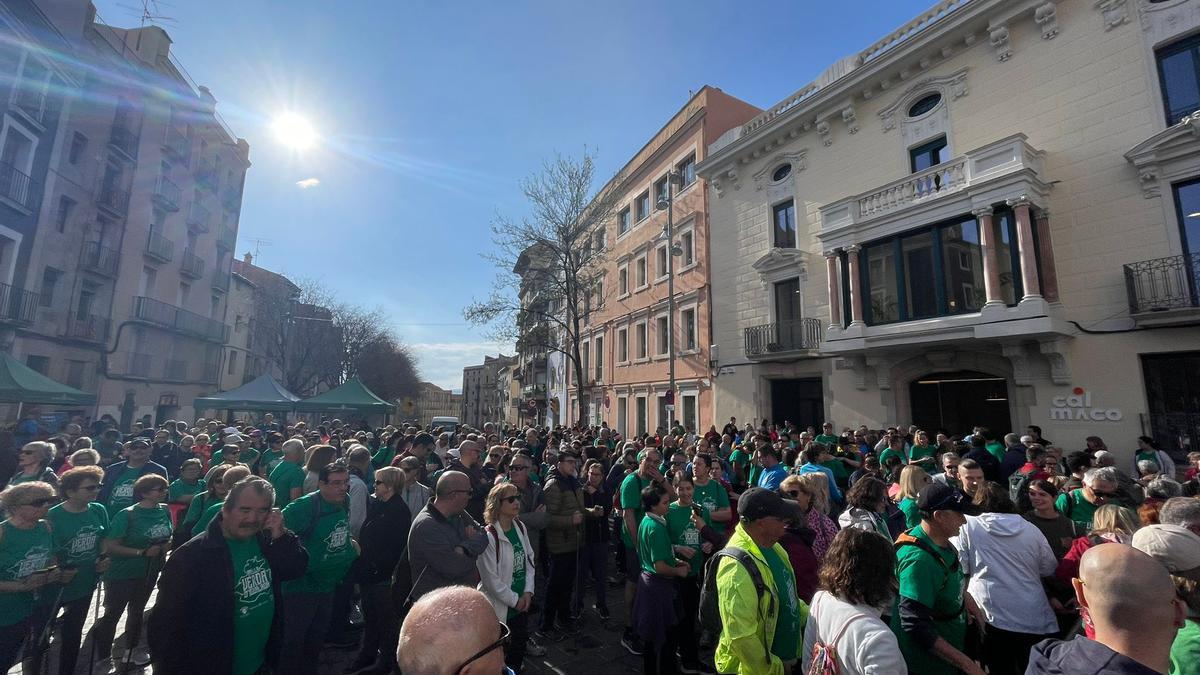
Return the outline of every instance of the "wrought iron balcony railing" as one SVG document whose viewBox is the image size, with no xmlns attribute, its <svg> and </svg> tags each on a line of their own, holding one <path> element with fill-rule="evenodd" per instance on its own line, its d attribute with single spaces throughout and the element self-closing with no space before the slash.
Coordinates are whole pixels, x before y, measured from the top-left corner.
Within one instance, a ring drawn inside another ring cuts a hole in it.
<svg viewBox="0 0 1200 675">
<path fill-rule="evenodd" d="M 155 232 L 152 231 L 148 234 L 145 254 L 150 257 L 165 262 L 172 262 L 174 254 L 174 242 Z"/>
<path fill-rule="evenodd" d="M 219 321 L 154 299 L 142 296 L 134 296 L 134 318 L 208 340 L 224 343 L 228 335 L 228 327 Z"/>
<path fill-rule="evenodd" d="M 218 246 L 230 251 L 235 247 L 236 241 L 236 232 L 234 229 L 224 225 L 221 225 L 218 230 L 217 241 Z"/>
<path fill-rule="evenodd" d="M 11 323 L 17 323 L 26 324 L 31 323 L 35 320 L 37 308 L 39 303 L 39 294 L 15 287 L 8 284 L 0 283 L 0 321 Z"/>
<path fill-rule="evenodd" d="M 184 249 L 181 265 L 181 273 L 192 278 L 197 279 L 203 276 L 205 264 L 205 260 L 199 256 L 195 255 L 191 249 Z"/>
<path fill-rule="evenodd" d="M 115 249 L 103 245 L 97 242 L 86 242 L 81 251 L 80 264 L 82 268 L 88 271 L 106 276 L 113 277 L 117 274 L 119 259 L 119 252 Z"/>
<path fill-rule="evenodd" d="M 81 317 L 72 312 L 67 319 L 63 335 L 67 337 L 97 342 L 103 342 L 107 340 L 111 324 L 110 320 L 102 316 L 89 314 Z"/>
<path fill-rule="evenodd" d="M 160 175 L 156 180 L 152 196 L 155 202 L 162 208 L 169 211 L 178 211 L 182 200 L 181 189 L 172 181 L 164 175 Z"/>
<path fill-rule="evenodd" d="M 196 202 L 192 202 L 189 206 L 186 221 L 187 227 L 203 232 L 207 232 L 210 227 L 210 213 L 207 208 Z"/>
<path fill-rule="evenodd" d="M 128 190 L 119 185 L 106 185 L 101 187 L 97 199 L 98 206 L 115 215 L 120 216 L 124 216 L 128 208 L 129 195 Z"/>
<path fill-rule="evenodd" d="M 0 161 L 0 196 L 28 211 L 32 211 L 36 208 L 40 187 L 36 181 L 10 163 Z"/>
<path fill-rule="evenodd" d="M 1124 269 L 1130 312 L 1134 314 L 1200 307 L 1200 253 L 1190 253 L 1185 255 L 1167 257 L 1132 263 L 1124 265 Z"/>
<path fill-rule="evenodd" d="M 821 323 L 818 319 L 812 317 L 780 322 L 776 322 L 744 328 L 744 340 L 745 354 L 749 357 L 758 357 L 790 352 L 815 350 L 819 348 L 823 332 Z"/>
</svg>

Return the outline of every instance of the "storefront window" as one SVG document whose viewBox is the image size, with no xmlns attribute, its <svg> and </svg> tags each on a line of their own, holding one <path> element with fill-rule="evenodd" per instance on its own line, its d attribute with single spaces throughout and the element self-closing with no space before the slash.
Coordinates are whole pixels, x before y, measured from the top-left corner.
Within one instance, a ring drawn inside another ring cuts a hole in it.
<svg viewBox="0 0 1200 675">
<path fill-rule="evenodd" d="M 889 241 L 866 248 L 867 261 L 866 272 L 870 284 L 864 284 L 869 290 L 869 315 L 866 320 L 870 323 L 885 323 L 895 321 L 899 318 L 899 300 L 897 286 L 897 273 L 895 261 L 895 249 L 894 242 Z"/>
<path fill-rule="evenodd" d="M 1015 305 L 1020 299 L 1023 293 L 1019 262 L 1019 254 L 1016 241 L 1015 222 L 1012 212 L 996 212 L 993 216 L 993 227 L 996 244 L 996 260 L 999 272 L 1000 292 L 1002 301 L 1007 305 Z"/>
<path fill-rule="evenodd" d="M 905 284 L 907 319 L 917 319 L 930 317 L 938 315 L 937 280 L 935 269 L 935 256 L 932 231 L 919 234 L 906 236 L 901 239 L 904 268 L 903 273 Z"/>
<path fill-rule="evenodd" d="M 978 223 L 973 219 L 943 228 L 941 232 L 944 279 L 947 298 L 947 308 L 950 313 L 969 312 L 979 311 L 986 301 L 983 266 L 983 256 Z"/>
</svg>

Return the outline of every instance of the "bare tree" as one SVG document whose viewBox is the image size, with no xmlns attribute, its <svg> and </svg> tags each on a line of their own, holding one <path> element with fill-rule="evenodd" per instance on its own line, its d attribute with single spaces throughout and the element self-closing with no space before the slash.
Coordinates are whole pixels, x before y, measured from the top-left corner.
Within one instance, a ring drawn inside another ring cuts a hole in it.
<svg viewBox="0 0 1200 675">
<path fill-rule="evenodd" d="M 390 335 L 386 335 L 373 343 L 364 346 L 354 361 L 357 375 L 368 388 L 380 397 L 390 402 L 405 397 L 417 397 L 419 393 L 419 377 L 409 350 Z"/>
<path fill-rule="evenodd" d="M 610 189 L 620 181 L 615 178 L 597 192 L 592 192 L 595 175 L 594 155 L 586 150 L 579 160 L 559 155 L 543 163 L 542 171 L 525 179 L 519 184 L 530 208 L 530 216 L 517 220 L 500 215 L 492 222 L 493 250 L 483 256 L 497 266 L 497 275 L 490 296 L 463 309 L 467 322 L 488 328 L 489 337 L 498 341 L 516 343 L 521 353 L 559 352 L 572 364 L 581 423 L 587 407 L 586 380 L 581 357 L 581 336 L 603 298 L 603 264 L 606 259 L 606 231 L 618 204 L 615 190 Z"/>
</svg>

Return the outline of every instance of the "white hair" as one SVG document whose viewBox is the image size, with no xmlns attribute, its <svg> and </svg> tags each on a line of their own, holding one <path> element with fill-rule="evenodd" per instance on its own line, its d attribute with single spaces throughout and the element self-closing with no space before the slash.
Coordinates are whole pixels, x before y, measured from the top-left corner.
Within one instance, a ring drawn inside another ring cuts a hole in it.
<svg viewBox="0 0 1200 675">
<path fill-rule="evenodd" d="M 1094 467 L 1084 472 L 1083 483 L 1090 487 L 1094 485 L 1098 481 L 1104 481 L 1116 485 L 1119 481 L 1119 476 L 1117 471 L 1114 467 L 1108 466 L 1102 467 Z"/>
</svg>

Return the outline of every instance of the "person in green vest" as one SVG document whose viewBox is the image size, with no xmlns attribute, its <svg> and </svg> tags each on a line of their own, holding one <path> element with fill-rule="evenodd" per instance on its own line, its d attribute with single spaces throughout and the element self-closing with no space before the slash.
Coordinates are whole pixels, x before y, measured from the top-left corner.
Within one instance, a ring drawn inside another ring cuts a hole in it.
<svg viewBox="0 0 1200 675">
<path fill-rule="evenodd" d="M 904 514 L 906 527 L 910 529 L 919 525 L 921 520 L 921 514 L 917 503 L 917 499 L 922 489 L 933 481 L 924 470 L 917 466 L 906 466 L 900 471 L 898 499 L 897 507 Z"/>
<path fill-rule="evenodd" d="M 981 513 L 962 491 L 933 481 L 922 488 L 916 501 L 921 514 L 921 522 L 898 537 L 896 541 L 898 592 L 891 614 L 891 626 L 910 672 L 928 675 L 955 675 L 961 671 L 970 675 L 984 675 L 981 667 L 965 653 L 968 613 L 979 627 L 985 625 L 984 614 L 965 589 L 965 581 L 956 551 L 950 540 L 966 522 L 965 516 Z"/>
<path fill-rule="evenodd" d="M 113 640 L 119 619 L 127 612 L 125 627 L 125 647 L 120 663 L 143 667 L 151 661 L 148 651 L 139 645 L 144 609 L 153 589 L 171 538 L 172 528 L 169 510 L 164 503 L 168 486 L 166 478 L 156 474 L 146 474 L 133 483 L 134 504 L 112 514 L 104 542 L 104 552 L 113 559 L 104 577 L 104 613 L 93 629 L 92 635 L 98 657 L 97 668 L 99 672 L 110 672 L 116 665 L 113 655 Z"/>
<path fill-rule="evenodd" d="M 275 507 L 282 508 L 303 495 L 303 485 L 306 474 L 303 467 L 305 451 L 303 442 L 297 438 L 292 438 L 282 444 L 282 459 L 270 473 L 269 480 L 275 490 Z"/>
<path fill-rule="evenodd" d="M 909 450 L 909 464 L 914 464 L 919 466 L 927 472 L 931 474 L 935 472 L 937 467 L 937 462 L 936 458 L 938 447 L 930 442 L 929 435 L 926 431 L 922 430 L 916 432 L 914 443 Z"/>
<path fill-rule="evenodd" d="M 9 486 L 0 493 L 0 502 L 8 519 L 0 523 L 0 664 L 5 672 L 16 663 L 23 647 L 27 656 L 36 657 L 25 666 L 40 670 L 37 648 L 27 636 L 40 634 L 48 619 L 45 608 L 55 596 L 49 595 L 60 580 L 69 581 L 60 570 L 50 568 L 54 563 L 51 526 L 45 518 L 51 505 L 57 501 L 54 487 L 40 480 Z"/>
<path fill-rule="evenodd" d="M 729 457 L 729 462 L 731 477 L 731 483 L 735 491 L 744 490 L 749 483 L 749 472 L 751 460 L 751 451 L 748 449 L 753 446 L 744 442 L 733 447 Z"/>
<path fill-rule="evenodd" d="M 150 442 L 142 436 L 130 441 L 125 449 L 125 460 L 109 464 L 105 469 L 105 477 L 97 500 L 105 505 L 111 519 L 119 512 L 135 503 L 134 490 L 135 481 L 143 475 L 156 474 L 166 478 L 167 473 L 165 468 L 150 460 Z"/>
<path fill-rule="evenodd" d="M 266 449 L 262 456 L 258 469 L 261 476 L 268 477 L 275 467 L 282 461 L 283 455 L 282 447 L 284 443 L 284 436 L 277 432 L 271 432 L 267 434 L 266 441 L 267 445 Z"/>
<path fill-rule="evenodd" d="M 106 508 L 96 501 L 104 473 L 99 466 L 85 466 L 70 469 L 61 476 L 60 491 L 66 500 L 50 509 L 48 519 L 53 528 L 54 553 L 59 563 L 64 569 L 72 567 L 76 570 L 74 578 L 64 583 L 60 600 L 63 612 L 60 624 L 59 661 L 59 674 L 74 673 L 82 639 L 82 631 L 97 584 L 99 574 L 103 574 L 109 568 L 109 560 L 101 557 L 101 547 L 109 521 Z"/>
<path fill-rule="evenodd" d="M 288 504 L 283 510 L 284 523 L 289 530 L 296 532 L 310 557 L 304 576 L 283 584 L 284 608 L 284 626 L 280 662 L 276 672 L 315 675 L 332 613 L 334 593 L 358 555 L 358 546 L 351 536 L 347 498 L 350 479 L 348 467 L 339 463 L 329 463 L 318 471 L 318 490 Z"/>
<path fill-rule="evenodd" d="M 1083 478 L 1083 487 L 1059 494 L 1054 506 L 1058 511 L 1075 522 L 1080 532 L 1091 532 L 1095 512 L 1099 507 L 1116 500 L 1119 496 L 1118 485 L 1119 477 L 1114 467 L 1094 467 L 1085 472 Z"/>
<path fill-rule="evenodd" d="M 652 484 L 641 491 L 642 507 L 646 511 L 637 531 L 639 574 L 633 610 L 633 626 L 640 639 L 643 658 L 643 673 L 650 674 L 677 672 L 676 655 L 679 637 L 677 605 L 677 580 L 686 578 L 691 569 L 687 554 L 677 555 L 677 547 L 673 546 L 667 519 L 670 497 L 667 491 L 657 484 Z"/>
<path fill-rule="evenodd" d="M 223 480 L 224 474 L 234 465 L 220 464 L 210 469 L 205 477 L 206 489 L 194 496 L 183 516 L 179 520 L 172 548 L 176 548 L 189 539 L 195 524 L 212 505 L 221 503 L 225 498 L 227 491 Z"/>
<path fill-rule="evenodd" d="M 215 466 L 224 463 L 232 464 L 241 463 L 252 467 L 259 457 L 259 452 L 250 446 L 248 439 L 238 434 L 230 434 L 225 437 L 223 447 L 214 452 L 210 461 L 210 466 Z"/>
</svg>

